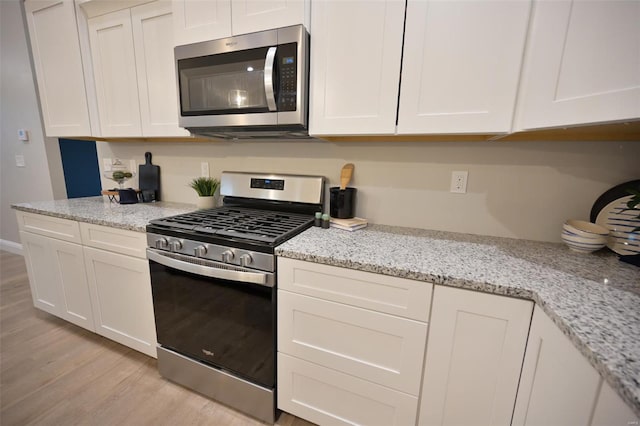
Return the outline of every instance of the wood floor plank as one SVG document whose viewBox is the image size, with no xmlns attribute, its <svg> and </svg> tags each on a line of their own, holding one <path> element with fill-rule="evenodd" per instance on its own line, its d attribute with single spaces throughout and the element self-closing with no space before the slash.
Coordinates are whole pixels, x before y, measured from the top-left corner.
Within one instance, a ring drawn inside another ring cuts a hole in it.
<svg viewBox="0 0 640 426">
<path fill-rule="evenodd" d="M 1 426 L 26 425 L 172 425 L 194 425 L 257 426 L 263 423 L 162 378 L 157 371 L 156 360 L 145 355 L 34 308 L 30 291 L 23 257 L 0 250 L 0 422 Z M 280 426 L 309 426 L 313 424 L 283 412 L 276 424 Z"/>
</svg>

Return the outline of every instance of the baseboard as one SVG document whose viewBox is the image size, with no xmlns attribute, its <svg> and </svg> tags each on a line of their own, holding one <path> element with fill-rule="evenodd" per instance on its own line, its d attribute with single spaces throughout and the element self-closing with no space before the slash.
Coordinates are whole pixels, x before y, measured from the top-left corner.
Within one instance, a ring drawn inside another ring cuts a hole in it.
<svg viewBox="0 0 640 426">
<path fill-rule="evenodd" d="M 23 250 L 23 245 L 12 241 L 4 240 L 0 239 L 0 249 L 3 250 L 19 255 L 24 255 Z"/>
</svg>

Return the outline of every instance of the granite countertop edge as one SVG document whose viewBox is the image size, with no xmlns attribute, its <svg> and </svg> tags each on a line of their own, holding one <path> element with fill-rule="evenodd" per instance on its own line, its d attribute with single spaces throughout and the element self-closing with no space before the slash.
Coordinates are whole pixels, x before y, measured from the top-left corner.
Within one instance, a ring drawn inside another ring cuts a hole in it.
<svg viewBox="0 0 640 426">
<path fill-rule="evenodd" d="M 106 226 L 115 228 L 140 232 L 146 232 L 146 225 L 144 226 L 132 224 L 128 224 L 117 221 L 110 221 L 70 214 L 42 210 L 35 208 L 31 208 L 19 205 L 11 206 L 16 210 L 59 218 L 93 224 Z"/>
<path fill-rule="evenodd" d="M 572 327 L 545 297 L 541 292 L 534 288 L 528 288 L 524 286 L 514 286 L 502 285 L 488 280 L 455 277 L 446 273 L 438 274 L 423 273 L 415 269 L 389 266 L 389 262 L 383 266 L 374 262 L 353 261 L 340 255 L 336 257 L 307 252 L 303 249 L 290 248 L 288 242 L 276 249 L 277 256 L 367 272 L 427 282 L 434 284 L 529 300 L 538 305 L 570 340 L 577 349 L 587 358 L 589 362 L 599 373 L 619 394 L 638 416 L 640 416 L 640 389 L 636 377 L 621 377 L 621 371 L 612 371 L 612 367 L 606 363 L 608 358 L 594 349 L 588 340 L 579 336 Z M 306 233 L 302 233 L 290 242 L 303 241 Z M 349 234 L 355 234 L 353 238 L 357 237 L 357 232 Z"/>
<path fill-rule="evenodd" d="M 170 202 L 138 203 L 122 205 L 99 196 L 60 200 L 29 202 L 12 204 L 11 207 L 15 210 L 54 217 L 138 232 L 146 232 L 146 226 L 150 220 L 186 213 L 196 210 L 196 206 L 190 204 Z"/>
</svg>

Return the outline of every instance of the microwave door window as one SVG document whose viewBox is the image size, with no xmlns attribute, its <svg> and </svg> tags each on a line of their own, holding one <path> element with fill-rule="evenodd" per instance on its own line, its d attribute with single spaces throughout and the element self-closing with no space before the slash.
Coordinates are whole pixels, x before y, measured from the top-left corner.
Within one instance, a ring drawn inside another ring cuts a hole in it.
<svg viewBox="0 0 640 426">
<path fill-rule="evenodd" d="M 179 66 L 181 93 L 181 105 L 183 115 L 200 115 L 223 114 L 232 112 L 243 113 L 263 112 L 268 111 L 268 105 L 265 93 L 265 84 L 264 71 L 266 49 L 254 49 L 250 51 L 238 52 L 180 61 Z M 247 52 L 253 53 L 248 56 Z"/>
</svg>

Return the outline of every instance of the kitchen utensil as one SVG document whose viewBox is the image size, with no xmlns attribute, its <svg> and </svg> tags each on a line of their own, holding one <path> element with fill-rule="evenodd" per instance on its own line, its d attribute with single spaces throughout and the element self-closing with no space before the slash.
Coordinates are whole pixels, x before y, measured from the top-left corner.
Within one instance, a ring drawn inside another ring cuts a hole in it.
<svg viewBox="0 0 640 426">
<path fill-rule="evenodd" d="M 146 151 L 145 156 L 146 163 L 139 165 L 139 188 L 145 195 L 142 200 L 146 202 L 155 200 L 160 201 L 160 167 L 152 164 L 152 154 Z M 153 191 L 153 197 L 148 191 Z"/>
<path fill-rule="evenodd" d="M 341 171 L 341 176 L 340 178 L 341 182 L 340 189 L 343 190 L 346 188 L 351 180 L 354 168 L 354 165 L 351 163 L 349 163 L 344 165 Z"/>
<path fill-rule="evenodd" d="M 353 218 L 355 216 L 356 188 L 348 188 L 342 189 L 339 187 L 332 187 L 330 190 L 330 216 L 334 218 L 347 219 Z"/>
<path fill-rule="evenodd" d="M 599 197 L 594 204 L 591 211 L 590 219 L 597 224 L 605 227 L 611 231 L 608 240 L 607 245 L 611 250 L 620 255 L 635 255 L 640 254 L 640 233 L 636 232 L 632 232 L 635 227 L 640 226 L 640 221 L 636 218 L 638 214 L 637 210 L 629 210 L 626 204 L 633 196 L 627 192 L 627 189 L 633 189 L 640 190 L 640 180 L 635 180 L 620 184 L 608 190 Z"/>
</svg>

